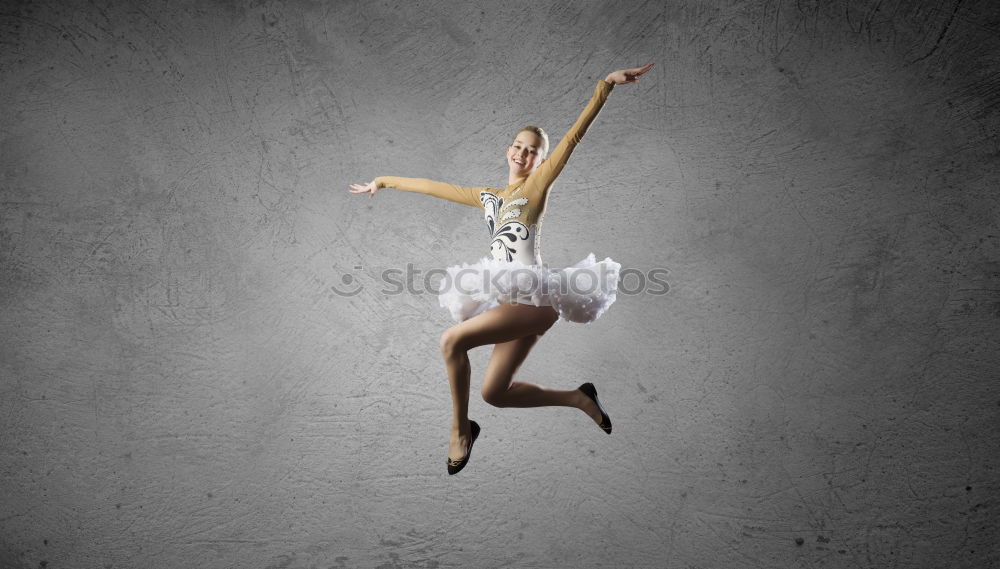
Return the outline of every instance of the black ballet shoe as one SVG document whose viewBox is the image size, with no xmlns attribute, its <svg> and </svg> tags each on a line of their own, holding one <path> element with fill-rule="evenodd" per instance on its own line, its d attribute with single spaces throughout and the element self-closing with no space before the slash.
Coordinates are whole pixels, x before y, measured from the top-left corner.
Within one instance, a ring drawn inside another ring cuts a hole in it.
<svg viewBox="0 0 1000 569">
<path fill-rule="evenodd" d="M 480 426 L 474 421 L 470 420 L 471 430 L 472 437 L 465 457 L 457 460 L 449 458 L 446 461 L 448 473 L 450 476 L 456 474 L 463 469 L 468 462 L 471 455 L 472 448 L 480 432 Z"/>
<path fill-rule="evenodd" d="M 609 417 L 602 406 L 597 396 L 596 389 L 593 384 L 588 382 L 577 388 L 590 398 L 597 406 L 602 416 L 600 426 L 607 434 L 611 434 L 612 430 L 612 425 Z"/>
</svg>

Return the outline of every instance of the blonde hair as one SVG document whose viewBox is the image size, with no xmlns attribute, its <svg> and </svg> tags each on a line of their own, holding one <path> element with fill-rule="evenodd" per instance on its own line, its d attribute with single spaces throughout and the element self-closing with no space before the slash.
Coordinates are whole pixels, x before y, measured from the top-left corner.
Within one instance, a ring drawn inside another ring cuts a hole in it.
<svg viewBox="0 0 1000 569">
<path fill-rule="evenodd" d="M 527 125 L 518 130 L 515 135 L 525 131 L 530 132 L 538 136 L 542 140 L 541 155 L 542 158 L 546 157 L 549 149 L 549 139 L 547 133 L 540 127 L 532 125 Z"/>
</svg>

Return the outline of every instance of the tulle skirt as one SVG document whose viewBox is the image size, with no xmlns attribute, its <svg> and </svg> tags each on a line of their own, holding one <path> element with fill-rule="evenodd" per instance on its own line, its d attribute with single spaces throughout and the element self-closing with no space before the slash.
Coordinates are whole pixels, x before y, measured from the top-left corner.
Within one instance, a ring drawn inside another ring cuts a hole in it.
<svg viewBox="0 0 1000 569">
<path fill-rule="evenodd" d="M 485 257 L 472 264 L 464 263 L 448 267 L 439 287 L 438 296 L 440 306 L 448 310 L 454 321 L 461 322 L 504 303 L 514 303 L 554 307 L 562 320 L 579 323 L 589 323 L 597 319 L 615 302 L 621 265 L 610 258 L 598 262 L 591 252 L 585 259 L 569 267 L 556 269 L 541 265 L 529 265 L 516 261 L 506 261 Z"/>
</svg>

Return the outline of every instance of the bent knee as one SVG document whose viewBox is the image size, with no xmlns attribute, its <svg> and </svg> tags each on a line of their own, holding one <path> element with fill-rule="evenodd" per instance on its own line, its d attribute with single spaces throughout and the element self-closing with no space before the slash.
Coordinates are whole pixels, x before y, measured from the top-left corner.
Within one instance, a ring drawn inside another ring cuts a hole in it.
<svg viewBox="0 0 1000 569">
<path fill-rule="evenodd" d="M 447 329 L 441 334 L 439 344 L 442 355 L 446 357 L 451 356 L 463 351 L 460 346 L 460 335 L 455 332 L 452 328 Z"/>
<path fill-rule="evenodd" d="M 484 401 L 489 404 L 496 407 L 506 407 L 505 402 L 506 400 L 504 391 L 493 389 L 484 389 L 481 390 L 481 394 Z"/>
</svg>

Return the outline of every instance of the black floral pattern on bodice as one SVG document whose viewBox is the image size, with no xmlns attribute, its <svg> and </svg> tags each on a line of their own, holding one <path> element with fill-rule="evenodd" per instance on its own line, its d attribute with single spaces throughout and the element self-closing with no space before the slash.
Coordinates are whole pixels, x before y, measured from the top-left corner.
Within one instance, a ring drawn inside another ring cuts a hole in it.
<svg viewBox="0 0 1000 569">
<path fill-rule="evenodd" d="M 528 198 L 521 197 L 507 201 L 502 197 L 487 191 L 482 191 L 479 196 L 484 209 L 485 220 L 492 239 L 490 246 L 491 255 L 494 259 L 510 261 L 517 260 L 527 264 L 534 264 L 534 231 L 517 220 L 521 215 L 521 207 L 528 205 Z"/>
</svg>

